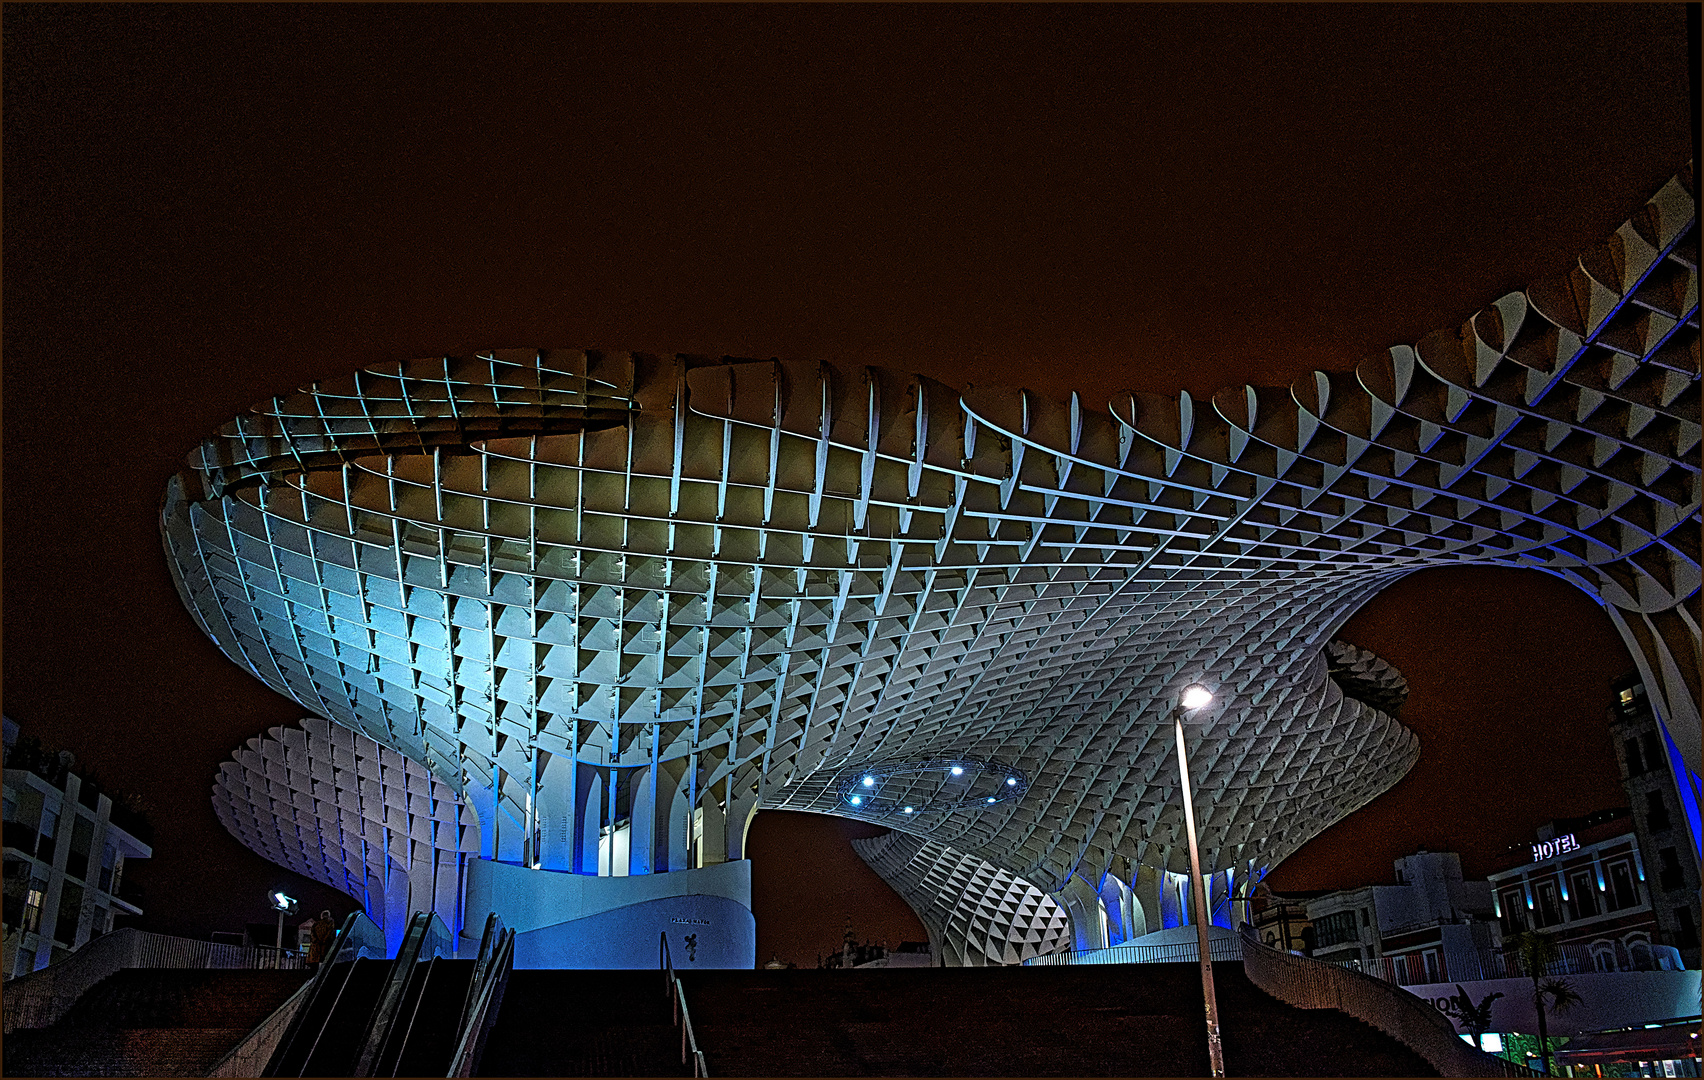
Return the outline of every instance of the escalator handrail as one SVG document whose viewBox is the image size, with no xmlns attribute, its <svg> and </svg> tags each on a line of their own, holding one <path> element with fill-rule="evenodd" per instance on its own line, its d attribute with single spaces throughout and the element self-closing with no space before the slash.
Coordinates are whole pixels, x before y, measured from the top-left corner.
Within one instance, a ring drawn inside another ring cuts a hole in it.
<svg viewBox="0 0 1704 1080">
<path fill-rule="evenodd" d="M 411 995 L 413 1004 L 408 1011 L 407 1023 L 403 1023 L 400 1013 L 392 1029 L 394 1037 L 389 1040 L 377 1064 L 376 1075 L 396 1077 L 401 1063 L 408 1052 L 410 1040 L 414 1037 L 415 1025 L 420 1016 L 421 1008 L 433 991 L 433 976 L 443 970 L 438 967 L 438 956 L 425 962 L 420 974 L 420 984 L 418 990 Z M 401 1025 L 400 1038 L 397 1038 L 397 1025 Z"/>
<path fill-rule="evenodd" d="M 477 985 L 478 994 L 461 1031 L 455 1052 L 446 1075 L 450 1077 L 469 1077 L 478 1066 L 488 1036 L 500 1007 L 513 962 L 515 930 L 498 928 L 490 964 L 484 971 L 482 982 Z"/>
<path fill-rule="evenodd" d="M 434 913 L 422 911 L 414 913 L 405 937 L 364 1031 L 361 1050 L 352 1075 L 359 1077 L 371 1076 L 399 1011 L 407 985 L 413 974 Z"/>
<path fill-rule="evenodd" d="M 356 911 L 349 915 L 335 937 L 331 947 L 310 980 L 311 986 L 304 1001 L 290 1022 L 260 1075 L 264 1077 L 274 1077 L 289 1053 L 292 1045 L 303 1033 L 303 1028 L 319 996 L 327 987 L 336 959 L 352 936 L 358 920 L 366 917 L 364 912 Z"/>
<path fill-rule="evenodd" d="M 468 989 L 457 1024 L 458 1039 L 461 1032 L 465 1031 L 471 1013 L 474 1008 L 486 974 L 490 968 L 503 928 L 501 918 L 497 912 L 490 912 L 487 918 L 481 938 L 474 969 L 469 981 Z"/>
</svg>

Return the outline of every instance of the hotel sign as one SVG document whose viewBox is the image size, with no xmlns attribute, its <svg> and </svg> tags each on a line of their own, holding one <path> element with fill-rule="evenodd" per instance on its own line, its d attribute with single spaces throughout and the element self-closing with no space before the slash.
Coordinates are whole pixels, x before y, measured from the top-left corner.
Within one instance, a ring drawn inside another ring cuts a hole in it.
<svg viewBox="0 0 1704 1080">
<path fill-rule="evenodd" d="M 1580 850 L 1580 846 L 1573 833 L 1550 840 L 1537 842 L 1531 845 L 1532 856 L 1534 862 L 1542 861 L 1563 854 Z"/>
</svg>

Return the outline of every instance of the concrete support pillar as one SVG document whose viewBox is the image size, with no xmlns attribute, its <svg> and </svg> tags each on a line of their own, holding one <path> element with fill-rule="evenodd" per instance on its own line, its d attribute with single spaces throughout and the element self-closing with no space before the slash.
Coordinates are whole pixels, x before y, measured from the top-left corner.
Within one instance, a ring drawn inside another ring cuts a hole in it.
<svg viewBox="0 0 1704 1080">
<path fill-rule="evenodd" d="M 577 779 L 574 798 L 577 840 L 572 868 L 575 873 L 594 875 L 604 872 L 599 866 L 599 839 L 603 818 L 605 802 L 603 770 L 586 765 L 576 765 Z"/>
<path fill-rule="evenodd" d="M 1074 874 L 1057 893 L 1053 894 L 1054 898 L 1066 911 L 1071 919 L 1074 950 L 1081 951 L 1105 948 L 1107 944 L 1106 929 L 1100 897 L 1091 885 Z"/>
<path fill-rule="evenodd" d="M 715 793 L 705 789 L 700 795 L 698 809 L 699 821 L 697 827 L 701 865 L 708 866 L 727 861 L 726 815 Z"/>
</svg>

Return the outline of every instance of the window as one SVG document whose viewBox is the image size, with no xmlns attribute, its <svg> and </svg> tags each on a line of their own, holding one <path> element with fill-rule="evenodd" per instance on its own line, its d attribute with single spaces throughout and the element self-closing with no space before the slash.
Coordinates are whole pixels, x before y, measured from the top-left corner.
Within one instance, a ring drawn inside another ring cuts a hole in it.
<svg viewBox="0 0 1704 1080">
<path fill-rule="evenodd" d="M 1554 878 L 1546 878 L 1533 884 L 1535 906 L 1533 910 L 1535 927 L 1541 928 L 1555 925 L 1562 921 L 1557 885 Z"/>
<path fill-rule="evenodd" d="M 1526 909 L 1524 891 L 1518 886 L 1502 889 L 1498 894 L 1501 930 L 1505 936 L 1521 932 L 1527 929 L 1525 913 Z"/>
<path fill-rule="evenodd" d="M 4 819 L 5 825 L 5 845 L 26 853 L 34 853 L 36 846 L 37 829 L 41 820 L 42 802 L 40 793 L 26 784 L 21 784 L 14 798 L 6 803 Z"/>
<path fill-rule="evenodd" d="M 1589 869 L 1578 869 L 1569 872 L 1567 876 L 1568 895 L 1567 900 L 1570 920 L 1578 920 L 1595 916 L 1598 912 L 1594 877 Z"/>
<path fill-rule="evenodd" d="M 1643 936 L 1630 936 L 1626 941 L 1632 963 L 1633 970 L 1642 971 L 1653 970 L 1654 965 L 1649 943 Z"/>
<path fill-rule="evenodd" d="M 1370 913 L 1368 908 L 1362 908 L 1360 911 L 1360 922 L 1362 927 L 1368 927 L 1370 924 Z"/>
<path fill-rule="evenodd" d="M 1661 743 L 1657 732 L 1653 730 L 1645 732 L 1641 739 L 1644 752 L 1645 766 L 1647 770 L 1656 770 L 1660 769 L 1665 756 L 1662 751 Z"/>
<path fill-rule="evenodd" d="M 1637 738 L 1628 738 L 1623 740 L 1623 747 L 1627 776 L 1631 777 L 1642 775 L 1645 769 Z"/>
<path fill-rule="evenodd" d="M 1340 911 L 1314 920 L 1315 946 L 1322 949 L 1345 942 L 1358 941 L 1355 923 L 1354 911 Z"/>
<path fill-rule="evenodd" d="M 1674 908 L 1674 916 L 1677 929 L 1677 947 L 1684 949 L 1696 948 L 1699 944 L 1699 940 L 1692 916 L 1691 908 L 1687 907 Z"/>
<path fill-rule="evenodd" d="M 1623 858 L 1607 864 L 1606 869 L 1608 910 L 1617 910 L 1636 905 L 1639 901 L 1632 867 L 1629 859 Z"/>
<path fill-rule="evenodd" d="M 59 814 L 55 808 L 48 807 L 43 810 L 39 837 L 35 853 L 36 857 L 45 863 L 52 864 L 55 851 L 55 838 Z"/>
<path fill-rule="evenodd" d="M 105 847 L 98 882 L 99 889 L 110 894 L 114 888 L 114 867 L 117 857 L 117 848 L 110 844 Z"/>
<path fill-rule="evenodd" d="M 63 885 L 53 937 L 55 941 L 67 946 L 75 945 L 81 913 L 84 891 L 82 887 L 67 880 Z"/>
<path fill-rule="evenodd" d="M 81 880 L 87 880 L 95 824 L 87 818 L 77 814 L 73 823 L 70 844 L 65 870 L 66 874 Z"/>
<path fill-rule="evenodd" d="M 45 882 L 35 878 L 32 882 L 26 898 L 21 928 L 26 933 L 39 933 L 41 916 L 45 903 Z"/>
<path fill-rule="evenodd" d="M 1678 853 L 1676 847 L 1665 847 L 1658 851 L 1660 863 L 1659 883 L 1666 892 L 1683 888 L 1683 877 L 1678 858 Z"/>
<path fill-rule="evenodd" d="M 1660 832 L 1667 831 L 1670 827 L 1670 821 L 1668 809 L 1660 791 L 1647 792 L 1646 799 L 1647 804 L 1646 819 L 1648 829 L 1653 832 Z"/>
</svg>

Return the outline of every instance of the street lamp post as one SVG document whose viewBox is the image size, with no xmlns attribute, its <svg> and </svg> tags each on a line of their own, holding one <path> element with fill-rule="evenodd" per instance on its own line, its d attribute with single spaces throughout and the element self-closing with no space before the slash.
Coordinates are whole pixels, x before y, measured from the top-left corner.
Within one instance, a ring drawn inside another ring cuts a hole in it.
<svg viewBox="0 0 1704 1080">
<path fill-rule="evenodd" d="M 280 891 L 273 891 L 268 893 L 268 899 L 270 906 L 278 911 L 278 927 L 276 945 L 277 953 L 282 953 L 282 945 L 285 916 L 297 910 L 298 900 Z"/>
<path fill-rule="evenodd" d="M 1211 913 L 1208 906 L 1207 889 L 1200 862 L 1184 736 L 1183 717 L 1185 713 L 1204 707 L 1212 701 L 1212 694 L 1199 684 L 1185 688 L 1179 706 L 1173 711 L 1193 889 L 1195 897 L 1196 920 L 1211 1073 L 1215 1077 L 1223 1077 L 1225 1073 L 1214 983 L 1211 966 L 1209 928 Z"/>
</svg>

